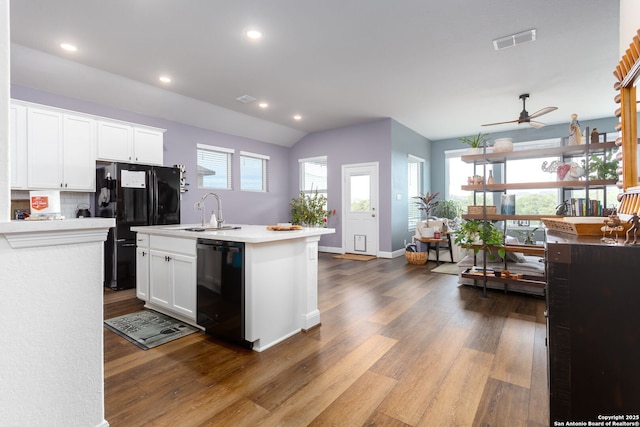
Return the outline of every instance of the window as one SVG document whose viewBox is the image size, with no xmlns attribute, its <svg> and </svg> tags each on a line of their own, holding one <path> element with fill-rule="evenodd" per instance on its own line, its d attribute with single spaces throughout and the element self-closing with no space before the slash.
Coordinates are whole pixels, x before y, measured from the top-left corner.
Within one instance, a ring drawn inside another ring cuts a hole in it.
<svg viewBox="0 0 640 427">
<path fill-rule="evenodd" d="M 326 156 L 314 158 L 302 159 L 299 160 L 300 166 L 300 190 L 308 194 L 317 192 L 326 196 L 327 196 L 327 160 Z"/>
<path fill-rule="evenodd" d="M 240 151 L 240 188 L 244 191 L 251 191 L 266 192 L 268 179 L 267 172 L 267 164 L 269 157 L 263 155 Z"/>
<path fill-rule="evenodd" d="M 408 228 L 410 231 L 415 229 L 417 222 L 421 220 L 421 212 L 413 197 L 420 195 L 423 191 L 424 159 L 409 155 L 408 160 Z"/>
<path fill-rule="evenodd" d="M 197 166 L 198 188 L 213 189 L 232 189 L 231 170 L 231 158 L 235 150 L 201 144 L 197 144 Z"/>
</svg>

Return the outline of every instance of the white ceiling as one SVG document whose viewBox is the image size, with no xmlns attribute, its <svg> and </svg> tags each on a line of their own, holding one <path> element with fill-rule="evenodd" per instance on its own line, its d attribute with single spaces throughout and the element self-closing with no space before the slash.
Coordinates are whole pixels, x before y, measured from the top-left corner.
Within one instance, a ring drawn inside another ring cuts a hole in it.
<svg viewBox="0 0 640 427">
<path fill-rule="evenodd" d="M 502 125 L 484 129 L 480 124 L 516 119 L 522 108 L 519 94 L 531 93 L 526 109 L 531 113 L 550 105 L 559 109 L 538 119 L 548 124 L 568 123 L 573 112 L 582 120 L 612 116 L 615 109 L 612 72 L 618 60 L 619 1 L 597 0 L 321 0 L 15 0 L 11 1 L 12 79 L 13 83 L 291 147 L 304 134 L 389 117 L 432 140 L 517 129 L 519 125 Z M 495 52 L 493 39 L 536 28 L 537 41 Z M 261 110 L 256 103 L 242 104 L 234 99 L 247 94 L 270 103 L 268 110 Z M 251 26 L 259 27 L 265 36 L 258 42 L 249 42 L 242 31 Z M 57 46 L 64 41 L 78 44 L 79 50 L 71 55 Z M 156 79 L 166 73 L 174 79 L 170 85 L 163 85 Z M 297 112 L 304 117 L 298 123 L 291 118 Z"/>
</svg>

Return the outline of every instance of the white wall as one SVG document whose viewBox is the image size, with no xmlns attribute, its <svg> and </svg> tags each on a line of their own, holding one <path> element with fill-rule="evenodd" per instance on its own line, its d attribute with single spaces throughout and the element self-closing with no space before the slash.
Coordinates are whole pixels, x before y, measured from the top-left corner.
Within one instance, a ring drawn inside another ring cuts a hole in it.
<svg viewBox="0 0 640 427">
<path fill-rule="evenodd" d="M 103 356 L 103 328 L 102 324 L 103 302 L 102 273 L 103 241 L 16 249 L 10 247 L 8 241 L 0 234 L 0 323 L 4 329 L 0 354 L 0 426 L 75 426 L 82 427 L 107 426 L 104 415 Z"/>
<path fill-rule="evenodd" d="M 620 42 L 619 49 L 620 57 L 625 53 L 637 32 L 640 27 L 640 1 L 636 0 L 620 0 L 620 27 L 619 31 L 620 37 Z M 611 66 L 615 67 L 616 63 Z"/>
</svg>

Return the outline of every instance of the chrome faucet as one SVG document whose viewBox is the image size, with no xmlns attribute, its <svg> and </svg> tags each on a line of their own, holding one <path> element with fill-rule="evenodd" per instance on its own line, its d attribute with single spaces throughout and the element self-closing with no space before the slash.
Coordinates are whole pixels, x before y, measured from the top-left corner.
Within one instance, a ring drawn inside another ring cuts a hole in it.
<svg viewBox="0 0 640 427">
<path fill-rule="evenodd" d="M 217 201 L 217 222 L 216 227 L 220 228 L 225 220 L 222 217 L 222 210 L 221 201 L 218 195 L 214 193 L 207 193 L 194 205 L 194 209 L 195 208 L 201 211 L 201 226 L 204 227 L 205 225 L 205 201 L 209 196 L 213 196 Z"/>
</svg>

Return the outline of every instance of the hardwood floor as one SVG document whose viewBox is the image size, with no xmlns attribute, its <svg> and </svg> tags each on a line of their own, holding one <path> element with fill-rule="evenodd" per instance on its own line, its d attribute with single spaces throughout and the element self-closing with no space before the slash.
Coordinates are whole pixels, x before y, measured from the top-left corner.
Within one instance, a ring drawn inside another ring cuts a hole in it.
<svg viewBox="0 0 640 427">
<path fill-rule="evenodd" d="M 481 290 L 457 285 L 457 276 L 428 272 L 436 263 L 419 266 L 407 264 L 404 258 L 372 260 L 367 262 L 333 259 L 330 254 L 319 254 L 319 306 L 323 325 L 258 354 L 217 341 L 203 333 L 193 334 L 145 352 L 105 328 L 105 416 L 111 426 L 329 426 L 548 426 L 548 402 L 544 299 L 492 291 L 488 300 L 480 299 Z M 132 291 L 105 291 L 104 317 L 108 318 L 142 309 L 142 304 Z"/>
</svg>

